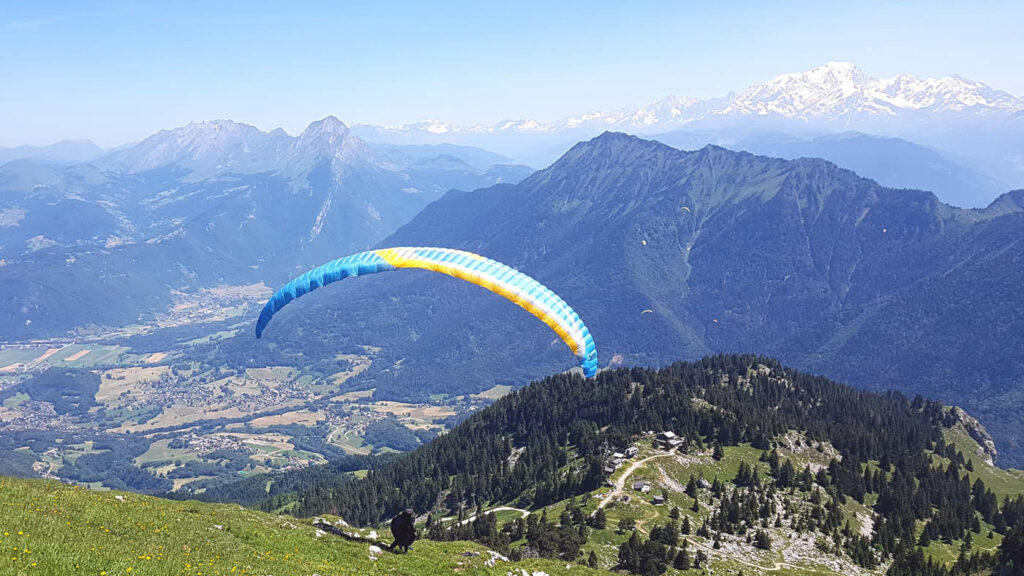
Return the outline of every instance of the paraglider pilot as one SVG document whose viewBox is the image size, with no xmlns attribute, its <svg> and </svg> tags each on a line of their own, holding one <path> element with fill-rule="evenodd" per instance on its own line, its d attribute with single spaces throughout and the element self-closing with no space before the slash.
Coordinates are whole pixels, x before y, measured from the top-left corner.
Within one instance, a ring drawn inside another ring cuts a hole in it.
<svg viewBox="0 0 1024 576">
<path fill-rule="evenodd" d="M 389 547 L 389 551 L 394 551 L 396 547 L 400 548 L 406 553 L 410 550 L 412 544 L 416 538 L 416 533 L 414 525 L 414 514 L 412 508 L 408 508 L 395 516 L 390 523 L 390 528 L 395 540 Z"/>
</svg>

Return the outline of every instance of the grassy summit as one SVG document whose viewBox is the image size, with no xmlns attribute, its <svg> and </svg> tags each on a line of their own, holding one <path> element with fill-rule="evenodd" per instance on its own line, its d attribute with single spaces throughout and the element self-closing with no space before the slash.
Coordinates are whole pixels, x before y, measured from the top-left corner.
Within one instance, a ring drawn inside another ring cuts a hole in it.
<svg viewBox="0 0 1024 576">
<path fill-rule="evenodd" d="M 171 501 L 129 493 L 94 491 L 50 481 L 4 478 L 0 480 L 0 574 L 15 576 L 41 575 L 68 576 L 162 575 L 189 576 L 244 574 L 284 576 L 387 574 L 427 575 L 460 573 L 505 575 L 509 573 L 586 574 L 601 574 L 581 566 L 543 560 L 526 560 L 513 565 L 493 558 L 486 548 L 472 543 L 418 541 L 410 555 L 381 553 L 371 560 L 370 543 L 354 542 L 321 532 L 306 521 L 252 511 L 233 505 Z"/>
</svg>

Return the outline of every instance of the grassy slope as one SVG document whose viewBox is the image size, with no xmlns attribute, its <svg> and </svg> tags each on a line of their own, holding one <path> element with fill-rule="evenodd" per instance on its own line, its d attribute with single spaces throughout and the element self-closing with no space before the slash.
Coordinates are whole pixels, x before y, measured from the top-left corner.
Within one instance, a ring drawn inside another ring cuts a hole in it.
<svg viewBox="0 0 1024 576">
<path fill-rule="evenodd" d="M 381 554 L 376 561 L 369 560 L 369 543 L 352 542 L 330 535 L 317 536 L 317 530 L 304 521 L 241 509 L 235 505 L 215 505 L 193 502 L 176 502 L 128 493 L 92 491 L 55 482 L 2 477 L 0 483 L 0 572 L 6 575 L 165 575 L 272 574 L 276 576 L 298 575 L 377 574 L 432 575 L 462 573 L 505 575 L 515 568 L 552 574 L 602 574 L 577 565 L 568 570 L 565 563 L 537 560 L 486 567 L 485 562 L 490 556 L 482 546 L 465 542 L 444 543 L 419 541 L 410 555 Z M 461 555 L 470 551 L 482 553 L 474 558 Z"/>
<path fill-rule="evenodd" d="M 682 515 L 690 518 L 692 531 L 711 514 L 707 489 L 702 491 L 700 513 L 690 510 L 693 500 L 684 494 L 665 489 L 669 504 L 662 506 L 655 506 L 649 503 L 650 496 L 645 497 L 634 491 L 626 490 L 633 497 L 629 504 L 615 503 L 606 508 L 608 530 L 594 532 L 589 543 L 584 548 L 585 555 L 594 549 L 604 566 L 610 566 L 616 561 L 617 547 L 628 538 L 629 533 L 618 533 L 615 528 L 623 517 L 635 520 L 638 530 L 646 535 L 654 525 L 667 523 L 672 506 L 678 506 Z M 693 457 L 694 463 L 684 465 L 671 458 L 654 460 L 640 468 L 631 475 L 629 485 L 636 479 L 645 479 L 657 485 L 661 470 L 681 485 L 685 485 L 690 475 L 701 476 L 710 481 L 717 477 L 724 482 L 729 482 L 736 476 L 741 460 L 758 467 L 762 476 L 768 476 L 768 465 L 758 461 L 762 452 L 747 445 L 724 447 L 724 458 L 718 462 L 710 458 L 710 449 L 703 457 Z M 789 543 L 789 539 L 775 540 L 776 549 L 766 552 L 754 551 L 752 547 L 746 547 L 744 558 L 731 558 L 728 554 L 712 549 L 710 541 L 692 534 L 684 537 L 691 542 L 691 555 L 699 548 L 709 555 L 714 573 L 735 574 L 742 570 L 745 574 L 771 574 L 775 576 L 801 575 L 806 576 L 832 574 L 838 573 L 823 564 L 808 562 L 798 567 L 785 563 L 777 547 Z M 793 454 L 783 450 L 783 457 L 791 457 L 801 465 L 822 460 L 814 454 Z M 605 493 L 607 488 L 594 493 L 585 510 L 589 513 L 595 509 L 598 494 Z M 564 502 L 550 507 L 549 517 L 556 518 L 564 507 Z M 694 569 L 684 572 L 677 571 L 670 567 L 666 574 L 702 574 L 702 570 Z M 638 459 L 653 453 L 643 441 Z M 651 494 L 662 493 L 662 488 L 656 488 Z M 782 531 L 771 530 L 772 535 L 778 536 Z M 618 478 L 621 473 L 617 471 L 611 478 Z"/>
<path fill-rule="evenodd" d="M 667 522 L 672 505 L 678 506 L 682 514 L 689 517 L 694 530 L 711 512 L 706 492 L 701 497 L 702 509 L 698 514 L 689 509 L 693 502 L 687 495 L 665 489 L 669 504 L 665 506 L 652 506 L 649 499 L 632 490 L 626 490 L 632 497 L 630 504 L 615 503 L 605 508 L 609 529 L 593 532 L 584 550 L 585 556 L 592 550 L 597 553 L 603 566 L 612 566 L 616 560 L 617 546 L 628 538 L 629 533 L 617 533 L 614 529 L 622 518 L 634 519 L 640 532 L 646 534 L 654 525 Z M 773 551 L 757 552 L 748 546 L 744 558 L 737 558 L 709 548 L 710 541 L 691 535 L 686 537 L 706 551 L 716 572 L 735 573 L 742 569 L 747 574 L 795 575 L 836 574 L 835 566 L 830 566 L 828 555 L 812 554 L 796 568 L 783 559 L 780 549 L 794 545 L 791 530 L 768 529 L 773 541 Z M 747 445 L 724 448 L 725 457 L 717 463 L 707 456 L 691 458 L 689 463 L 683 464 L 671 458 L 658 458 L 632 472 L 628 486 L 634 480 L 645 479 L 657 485 L 661 471 L 684 486 L 690 474 L 710 480 L 717 477 L 726 483 L 734 478 L 741 460 L 759 468 L 763 477 L 768 475 L 768 466 L 758 461 L 761 452 Z M 986 464 L 982 458 L 974 457 L 975 472 L 971 473 L 971 479 L 980 477 L 1000 495 L 1014 496 L 1024 493 L 1024 477 L 1015 470 L 1005 470 Z M 827 465 L 831 452 L 804 447 L 798 453 L 786 448 L 779 449 L 783 458 L 792 458 L 798 471 L 806 465 Z M 946 563 L 955 562 L 961 543 L 958 539 L 952 543 L 934 542 L 924 551 L 933 558 Z M 979 447 L 962 427 L 946 431 L 946 440 L 953 443 L 966 454 L 974 454 Z M 1002 536 L 995 534 L 989 539 L 990 524 L 982 523 L 982 533 L 974 536 L 974 549 L 991 551 L 999 545 Z M 860 521 L 855 514 L 869 515 L 869 509 L 849 499 L 846 506 L 852 527 L 860 529 Z M 589 514 L 609 488 L 602 488 L 594 492 L 584 509 Z M 641 441 L 637 460 L 655 454 L 647 441 Z M 565 507 L 565 501 L 548 507 L 548 518 L 556 519 Z M 669 567 L 667 574 L 698 574 L 698 570 L 678 572 Z M 625 470 L 625 466 L 611 476 L 617 480 Z M 796 492 L 786 497 L 802 499 Z M 936 456 L 936 462 L 949 463 Z M 884 566 L 874 572 L 884 572 Z M 663 492 L 659 487 L 653 493 Z"/>
<path fill-rule="evenodd" d="M 443 543 L 420 541 L 411 555 L 382 554 L 375 562 L 369 558 L 369 545 L 318 533 L 307 521 L 255 512 L 231 505 L 170 501 L 127 493 L 91 491 L 54 482 L 0 478 L 0 573 L 13 575 L 118 574 L 186 575 L 247 574 L 301 575 L 320 574 L 386 574 L 431 575 L 460 573 L 505 575 L 514 570 L 542 571 L 548 574 L 608 574 L 574 565 L 569 570 L 563 562 L 532 560 L 489 567 L 484 564 L 489 557 L 484 547 L 469 542 Z M 723 461 L 700 458 L 686 465 L 670 458 L 654 460 L 636 471 L 630 478 L 657 481 L 662 471 L 683 485 L 691 473 L 728 481 L 734 476 L 741 460 L 764 467 L 757 459 L 760 452 L 747 446 L 726 447 Z M 671 506 L 656 507 L 629 489 L 634 498 L 630 504 L 619 503 L 607 508 L 609 530 L 595 532 L 585 549 L 585 555 L 594 549 L 605 567 L 613 565 L 618 546 L 628 535 L 615 533 L 614 527 L 622 517 L 634 518 L 644 534 L 656 523 L 666 522 Z M 827 565 L 811 562 L 797 567 L 783 562 L 778 549 L 736 559 L 709 549 L 708 542 L 690 535 L 691 543 L 705 547 L 717 571 L 771 574 L 835 574 Z M 1005 480 L 1000 493 L 1024 493 L 1024 484 L 975 459 L 976 476 Z M 668 489 L 667 495 L 696 526 L 710 512 L 704 495 L 700 514 L 689 510 L 692 499 Z M 960 542 L 948 544 L 934 543 L 927 552 L 936 559 L 953 560 Z M 791 455 L 802 464 L 826 460 L 824 454 L 811 451 Z M 998 538 L 987 539 L 987 527 L 974 541 L 978 548 L 990 549 L 998 544 Z M 791 544 L 785 535 L 772 531 L 776 547 Z M 556 519 L 566 503 L 549 506 L 549 518 Z M 584 510 L 592 512 L 603 489 L 596 491 Z M 964 448 L 971 448 L 972 439 L 949 436 Z M 642 442 L 640 458 L 653 454 L 648 442 Z M 461 555 L 469 551 L 482 553 L 474 558 Z M 500 520 L 507 521 L 517 514 L 502 514 Z"/>
<path fill-rule="evenodd" d="M 953 444 L 967 457 L 971 459 L 976 469 L 970 473 L 972 483 L 976 478 L 981 478 L 988 488 L 992 489 L 1001 500 L 1005 496 L 1015 496 L 1024 492 L 1024 471 L 1013 469 L 1004 469 L 986 464 L 983 457 L 978 455 L 980 449 L 977 443 L 961 425 L 957 425 L 952 428 L 943 430 L 944 440 Z"/>
<path fill-rule="evenodd" d="M 1001 501 L 1003 497 L 1015 497 L 1024 493 L 1024 471 L 1012 469 L 1003 469 L 987 464 L 979 453 L 980 448 L 977 443 L 961 425 L 943 431 L 944 440 L 953 444 L 968 458 L 973 461 L 974 471 L 969 473 L 971 483 L 980 477 L 986 486 L 994 491 Z M 948 564 L 954 562 L 958 556 L 962 541 L 955 540 L 951 542 L 934 541 L 925 549 L 925 553 L 931 558 Z M 993 526 L 983 521 L 981 533 L 972 537 L 974 549 L 985 551 L 993 551 L 1001 544 L 1002 536 L 994 532 L 989 538 Z M 934 460 L 948 466 L 948 459 L 935 456 Z M 924 523 L 919 521 L 918 536 L 923 528 Z"/>
</svg>

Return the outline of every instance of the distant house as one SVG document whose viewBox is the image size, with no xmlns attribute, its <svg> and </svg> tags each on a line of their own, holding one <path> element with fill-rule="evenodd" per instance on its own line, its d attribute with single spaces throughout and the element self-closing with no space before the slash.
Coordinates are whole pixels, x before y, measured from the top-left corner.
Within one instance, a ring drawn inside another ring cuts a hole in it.
<svg viewBox="0 0 1024 576">
<path fill-rule="evenodd" d="M 625 453 L 625 457 L 627 458 L 631 458 L 637 455 L 639 449 L 635 446 L 631 446 L 626 449 Z"/>
<path fill-rule="evenodd" d="M 652 497 L 652 502 L 655 506 L 665 504 L 666 500 L 665 496 L 663 494 L 659 494 Z"/>
<path fill-rule="evenodd" d="M 641 492 L 645 494 L 650 493 L 652 488 L 649 482 L 641 480 L 633 482 L 633 489 Z"/>
<path fill-rule="evenodd" d="M 616 452 L 611 455 L 612 460 L 616 459 L 620 460 L 620 461 L 626 457 L 626 455 L 620 452 Z"/>
<path fill-rule="evenodd" d="M 605 473 L 609 474 L 615 471 L 619 467 L 620 467 L 623 461 L 622 457 L 617 457 L 614 456 L 605 461 L 604 469 Z"/>
<path fill-rule="evenodd" d="M 682 446 L 685 442 L 683 438 L 670 431 L 663 431 L 657 435 L 654 441 L 655 446 L 666 450 L 670 450 Z"/>
</svg>

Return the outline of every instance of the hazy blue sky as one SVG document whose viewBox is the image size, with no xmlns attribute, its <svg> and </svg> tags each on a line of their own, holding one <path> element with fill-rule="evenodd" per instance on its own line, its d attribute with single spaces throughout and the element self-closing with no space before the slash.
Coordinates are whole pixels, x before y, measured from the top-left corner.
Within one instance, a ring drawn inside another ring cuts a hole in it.
<svg viewBox="0 0 1024 576">
<path fill-rule="evenodd" d="M 853 61 L 871 75 L 888 76 L 906 72 L 924 76 L 958 74 L 1024 96 L 1024 2 L 851 2 L 845 7 L 824 7 L 830 2 L 614 2 L 578 1 L 510 2 L 205 2 L 28 2 L 0 0 L 0 146 L 49 143 L 64 138 L 89 137 L 105 147 L 139 139 L 156 131 L 197 120 L 227 118 L 295 133 L 311 121 L 332 113 L 348 123 L 400 124 L 432 118 L 464 124 L 489 123 L 508 118 L 552 120 L 574 113 L 646 103 L 669 94 L 703 97 L 739 90 L 780 73 L 805 70 L 830 60 Z"/>
</svg>

